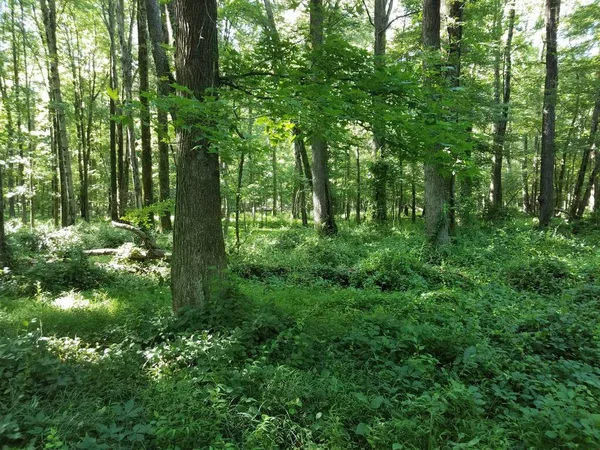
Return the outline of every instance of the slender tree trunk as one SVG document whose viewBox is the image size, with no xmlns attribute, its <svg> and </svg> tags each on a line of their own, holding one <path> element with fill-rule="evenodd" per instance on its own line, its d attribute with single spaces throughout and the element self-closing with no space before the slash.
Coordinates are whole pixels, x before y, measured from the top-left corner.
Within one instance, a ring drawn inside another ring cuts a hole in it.
<svg viewBox="0 0 600 450">
<path fill-rule="evenodd" d="M 27 47 L 27 39 L 25 29 L 24 9 L 23 0 L 19 1 L 21 17 L 20 26 L 23 51 L 23 58 L 25 85 L 25 108 L 26 112 L 28 144 L 27 142 L 29 167 L 29 186 L 28 190 L 29 202 L 29 220 L 30 228 L 33 229 L 35 225 L 35 189 L 33 179 L 34 168 L 33 165 L 33 155 L 35 148 L 35 143 L 32 137 L 33 132 L 35 128 L 34 115 L 32 112 L 31 87 L 30 75 L 28 69 L 29 65 Z"/>
<path fill-rule="evenodd" d="M 455 90 L 460 88 L 462 60 L 463 16 L 466 0 L 453 0 L 450 4 L 449 15 L 449 22 L 447 28 L 449 39 L 449 53 L 448 57 L 450 65 L 453 69 L 449 72 L 450 78 L 450 86 Z M 453 172 L 450 179 L 449 206 L 450 221 L 449 222 L 449 234 L 453 237 L 456 233 L 456 174 Z M 459 120 L 458 114 L 456 114 L 455 121 Z"/>
<path fill-rule="evenodd" d="M 597 94 L 592 116 L 590 132 L 587 144 L 582 155 L 582 159 L 574 189 L 570 212 L 571 218 L 577 218 L 582 216 L 587 204 L 582 197 L 582 192 L 585 180 L 585 177 L 593 149 L 598 146 L 597 137 L 597 133 L 600 116 L 600 90 Z M 595 196 L 600 197 L 600 193 L 595 193 Z"/>
<path fill-rule="evenodd" d="M 441 246 L 449 243 L 449 213 L 448 209 L 450 178 L 440 163 L 428 162 L 425 165 L 425 184 L 426 234 L 428 242 L 435 246 Z M 422 25 L 423 29 L 422 36 L 424 49 L 432 54 L 440 51 L 440 0 L 423 0 L 423 20 Z M 424 66 L 426 71 L 434 71 L 425 60 Z M 437 74 L 426 77 L 426 82 L 431 83 L 430 77 L 441 75 Z M 436 145 L 435 152 L 440 152 L 439 145 Z"/>
<path fill-rule="evenodd" d="M 277 174 L 277 161 L 276 150 L 274 147 L 271 152 L 272 174 L 273 174 L 272 183 L 272 215 L 275 216 L 277 215 L 277 197 L 278 193 Z"/>
<path fill-rule="evenodd" d="M 161 18 L 159 0 L 146 0 L 148 27 L 157 77 L 157 93 L 159 98 L 168 97 L 173 91 L 171 85 L 174 81 L 169 62 L 164 46 L 168 44 L 168 40 L 163 31 L 163 22 Z M 156 130 L 159 154 L 159 200 L 164 203 L 170 199 L 170 172 L 167 110 L 159 104 L 157 108 L 157 125 Z M 160 216 L 161 227 L 162 231 L 170 231 L 172 227 L 170 213 L 168 209 Z M 172 117 L 175 111 L 171 111 Z"/>
<path fill-rule="evenodd" d="M 515 20 L 515 2 L 512 0 L 510 4 L 509 18 L 507 38 L 504 49 L 504 68 L 502 92 L 502 98 L 500 101 L 499 90 L 500 85 L 497 88 L 497 103 L 499 107 L 499 117 L 494 124 L 494 136 L 493 140 L 494 158 L 492 184 L 492 209 L 497 211 L 503 208 L 502 168 L 505 149 L 505 141 L 506 133 L 509 117 L 509 110 L 511 91 L 512 67 L 512 57 L 511 57 L 513 33 Z M 500 82 L 499 78 L 500 64 L 499 58 L 497 58 L 495 70 L 498 86 Z"/>
<path fill-rule="evenodd" d="M 311 141 L 312 159 L 313 201 L 315 229 L 322 235 L 332 235 L 337 233 L 337 227 L 335 221 L 329 176 L 328 151 L 327 143 L 319 130 L 312 130 Z M 313 65 L 318 65 L 322 57 L 320 54 L 324 43 L 323 31 L 324 17 L 324 11 L 323 0 L 310 0 L 310 38 L 312 49 L 311 57 Z"/>
<path fill-rule="evenodd" d="M 524 213 L 531 214 L 531 204 L 529 186 L 529 178 L 528 155 L 528 136 L 524 134 L 523 139 L 523 145 L 524 153 L 521 170 L 522 176 L 522 209 Z"/>
<path fill-rule="evenodd" d="M 142 189 L 137 154 L 135 148 L 135 132 L 134 123 L 132 115 L 133 85 L 132 48 L 133 13 L 131 14 L 129 26 L 127 30 L 125 28 L 125 5 L 124 0 L 118 0 L 117 7 L 117 28 L 121 50 L 121 66 L 123 78 L 123 86 L 125 101 L 124 113 L 126 125 L 125 148 L 125 157 L 129 158 L 130 169 L 131 168 L 134 191 L 134 203 L 136 208 L 142 208 Z"/>
<path fill-rule="evenodd" d="M 382 224 L 386 222 L 387 218 L 387 184 L 389 173 L 389 165 L 385 158 L 384 149 L 385 146 L 383 125 L 376 120 L 372 125 L 373 131 L 373 140 L 372 144 L 374 160 L 371 169 L 373 176 L 373 197 L 374 203 L 373 218 L 376 223 Z M 393 6 L 393 0 L 375 0 L 374 5 L 373 26 L 374 24 L 374 57 L 375 65 L 374 69 L 376 72 L 384 70 L 387 39 L 386 38 L 386 31 L 389 25 L 391 10 Z M 376 108 L 380 100 L 375 94 L 372 100 Z"/>
<path fill-rule="evenodd" d="M 40 0 L 46 34 L 46 43 L 48 47 L 49 64 L 50 68 L 49 79 L 50 86 L 52 93 L 52 99 L 50 108 L 57 119 L 57 124 L 58 128 L 56 137 L 58 145 L 59 165 L 61 177 L 61 189 L 62 207 L 65 211 L 63 217 L 62 226 L 74 225 L 76 214 L 76 205 L 73 186 L 72 168 L 66 124 L 66 116 L 62 98 L 61 84 L 58 63 L 58 55 L 56 37 L 56 15 L 55 0 Z"/>
<path fill-rule="evenodd" d="M 5 236 L 4 213 L 4 190 L 3 175 L 4 167 L 0 164 L 0 267 L 5 268 L 8 264 L 8 258 L 6 241 Z"/>
<path fill-rule="evenodd" d="M 187 306 L 202 306 L 215 289 L 224 284 L 222 279 L 226 265 L 225 248 L 221 225 L 219 168 L 218 155 L 210 150 L 210 142 L 200 127 L 211 125 L 206 123 L 198 123 L 198 117 L 193 114 L 185 114 L 180 118 L 186 126 L 178 129 L 179 145 L 177 163 L 176 211 L 173 237 L 172 286 L 173 307 L 175 311 Z M 207 90 L 218 86 L 218 63 L 217 0 L 198 1 L 194 0 L 175 0 L 177 22 L 176 69 L 178 83 L 188 88 L 200 102 L 205 96 Z M 186 93 L 181 90 L 180 95 L 192 101 Z"/>
<path fill-rule="evenodd" d="M 297 211 L 301 217 L 303 226 L 308 226 L 308 218 L 306 204 L 306 194 L 309 178 L 307 177 L 303 167 L 302 154 L 306 154 L 305 144 L 304 139 L 297 127 L 294 127 L 294 150 L 295 166 L 298 179 L 298 188 Z"/>
<path fill-rule="evenodd" d="M 243 174 L 245 158 L 245 154 L 242 150 L 238 166 L 237 179 L 236 191 L 235 206 L 235 226 L 236 246 L 239 250 L 240 244 L 240 223 L 239 219 L 240 215 L 241 199 L 241 193 L 243 178 Z"/>
<path fill-rule="evenodd" d="M 560 0 L 546 0 L 546 74 L 544 96 L 542 131 L 541 169 L 540 178 L 540 194 L 539 198 L 540 210 L 539 222 L 541 227 L 547 227 L 554 214 L 553 183 L 555 156 L 555 126 L 558 80 L 557 30 L 559 17 Z"/>
<path fill-rule="evenodd" d="M 138 6 L 138 18 L 137 22 L 138 28 L 138 54 L 139 76 L 139 95 L 141 107 L 140 116 L 141 141 L 142 153 L 142 172 L 143 200 L 144 206 L 148 207 L 154 203 L 152 172 L 152 153 L 151 140 L 150 119 L 148 95 L 149 91 L 148 56 L 147 36 L 148 32 L 147 21 L 146 0 L 137 0 Z M 150 220 L 153 221 L 153 214 L 150 214 Z"/>
<path fill-rule="evenodd" d="M 361 196 L 361 175 L 360 152 L 358 146 L 356 149 L 356 217 L 355 219 L 357 224 L 361 224 L 361 209 L 362 205 Z"/>
</svg>

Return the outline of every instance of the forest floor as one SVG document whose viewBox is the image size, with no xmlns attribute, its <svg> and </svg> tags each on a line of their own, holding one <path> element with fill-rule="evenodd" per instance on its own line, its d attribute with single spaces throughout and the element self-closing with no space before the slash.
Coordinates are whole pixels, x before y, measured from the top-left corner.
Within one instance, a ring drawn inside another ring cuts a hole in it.
<svg viewBox="0 0 600 450">
<path fill-rule="evenodd" d="M 537 230 L 530 219 L 522 218 L 460 230 L 452 245 L 442 253 L 431 254 L 424 245 L 420 224 L 385 230 L 342 224 L 339 237 L 319 240 L 312 231 L 276 222 L 244 232 L 240 250 L 230 252 L 231 286 L 229 297 L 212 299 L 205 313 L 171 317 L 167 263 L 133 264 L 83 256 L 81 249 L 115 247 L 132 238 L 128 233 L 102 224 L 82 225 L 66 230 L 18 230 L 8 233 L 16 265 L 0 277 L 0 448 L 7 449 L 481 449 L 600 448 L 600 226 L 589 223 L 576 229 L 560 222 L 544 232 Z M 158 236 L 159 242 L 168 248 L 170 236 Z"/>
</svg>

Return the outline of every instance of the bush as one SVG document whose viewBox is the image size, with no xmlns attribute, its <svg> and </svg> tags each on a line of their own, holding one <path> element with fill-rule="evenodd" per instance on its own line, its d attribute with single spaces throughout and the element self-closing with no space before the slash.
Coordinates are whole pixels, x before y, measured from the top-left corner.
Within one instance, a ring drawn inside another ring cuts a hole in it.
<svg viewBox="0 0 600 450">
<path fill-rule="evenodd" d="M 505 272 L 507 283 L 515 289 L 533 292 L 544 295 L 547 295 L 561 292 L 567 282 L 573 277 L 567 265 L 557 259 L 536 259 L 524 264 L 522 263 L 510 266 Z"/>
</svg>

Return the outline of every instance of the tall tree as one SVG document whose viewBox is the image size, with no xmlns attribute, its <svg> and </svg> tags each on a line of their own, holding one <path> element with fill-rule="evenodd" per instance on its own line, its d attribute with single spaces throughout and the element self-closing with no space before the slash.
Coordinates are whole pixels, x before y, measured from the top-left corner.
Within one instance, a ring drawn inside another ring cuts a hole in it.
<svg viewBox="0 0 600 450">
<path fill-rule="evenodd" d="M 448 206 L 450 182 L 450 178 L 439 160 L 442 156 L 440 146 L 436 142 L 432 157 L 425 164 L 425 216 L 427 240 L 434 246 L 444 245 L 449 242 L 449 213 Z M 440 0 L 423 0 L 422 38 L 423 46 L 427 53 L 424 67 L 426 72 L 426 82 L 430 85 L 434 84 L 436 78 L 440 76 L 437 72 L 436 64 L 431 64 L 427 61 L 439 59 L 440 43 Z M 434 99 L 429 100 L 433 103 Z"/>
<path fill-rule="evenodd" d="M 186 125 L 178 128 L 178 141 L 176 208 L 173 241 L 172 280 L 173 310 L 188 306 L 201 306 L 222 275 L 226 265 L 226 256 L 221 224 L 219 168 L 218 154 L 210 150 L 211 142 L 201 127 L 209 127 L 207 116 L 195 113 L 186 108 L 180 115 L 180 120 Z M 175 0 L 178 33 L 177 33 L 175 65 L 178 83 L 188 89 L 190 93 L 180 91 L 180 95 L 191 101 L 203 102 L 208 91 L 218 86 L 217 0 Z M 202 108 L 202 104 L 195 107 Z"/>
<path fill-rule="evenodd" d="M 491 196 L 491 205 L 492 209 L 497 211 L 503 207 L 502 171 L 504 154 L 505 140 L 509 116 L 509 109 L 511 93 L 512 69 L 512 45 L 515 17 L 515 5 L 514 0 L 511 0 L 509 5 L 508 28 L 506 42 L 504 48 L 504 72 L 502 78 L 502 82 L 500 87 L 500 58 L 496 58 L 495 65 L 495 101 L 497 109 L 497 117 L 494 123 L 493 138 L 493 143 L 494 159 L 492 171 Z"/>
<path fill-rule="evenodd" d="M 384 147 L 385 147 L 383 127 L 378 118 L 372 124 L 373 130 L 373 152 L 374 160 L 372 165 L 373 179 L 373 196 L 374 204 L 373 219 L 379 223 L 384 223 L 387 219 L 387 185 L 389 168 L 389 164 L 385 157 Z M 386 36 L 386 32 L 390 25 L 390 17 L 393 5 L 393 0 L 375 0 L 373 17 L 374 37 L 374 43 L 375 71 L 383 71 L 385 64 L 385 58 L 387 42 Z M 373 101 L 378 102 L 377 96 L 375 95 Z"/>
<path fill-rule="evenodd" d="M 466 0 L 453 0 L 449 6 L 447 30 L 449 43 L 448 57 L 450 69 L 448 72 L 451 89 L 457 90 L 460 86 L 461 82 L 462 54 L 463 27 L 463 18 Z M 453 172 L 451 175 L 449 191 L 449 206 L 450 210 L 449 233 L 455 235 L 456 217 L 455 186 L 456 176 Z M 458 121 L 458 114 L 456 114 L 455 120 Z"/>
<path fill-rule="evenodd" d="M 557 31 L 559 18 L 560 0 L 546 0 L 545 22 L 546 26 L 546 74 L 544 92 L 542 129 L 541 171 L 540 172 L 540 193 L 539 197 L 540 209 L 539 223 L 541 227 L 547 226 L 554 214 L 554 188 L 553 184 L 555 157 L 556 102 L 557 104 L 558 80 Z"/>
<path fill-rule="evenodd" d="M 591 120 L 590 132 L 587 144 L 583 153 L 577 179 L 575 183 L 570 211 L 571 218 L 577 218 L 582 216 L 589 201 L 589 193 L 587 199 L 582 194 L 588 193 L 584 189 L 585 178 L 590 160 L 591 152 L 598 146 L 597 137 L 597 133 L 600 116 L 600 88 L 597 93 Z M 595 194 L 600 197 L 600 193 Z M 590 181 L 593 185 L 594 180 Z M 592 175 L 594 174 L 594 170 L 592 170 Z M 586 186 L 590 186 L 589 182 Z"/>
<path fill-rule="evenodd" d="M 133 25 L 135 21 L 135 15 L 132 9 L 127 29 L 125 26 L 125 4 L 124 0 L 117 0 L 117 29 L 119 37 L 121 52 L 121 64 L 125 105 L 124 112 L 126 129 L 125 142 L 125 157 L 129 159 L 129 163 L 131 168 L 134 191 L 135 207 L 140 209 L 142 205 L 142 191 L 137 154 L 135 147 L 135 127 L 132 115 L 133 86 L 132 44 Z"/>
<path fill-rule="evenodd" d="M 138 54 L 139 76 L 139 95 L 141 107 L 140 122 L 142 155 L 141 159 L 142 164 L 143 206 L 149 206 L 154 203 L 152 172 L 152 152 L 151 141 L 150 120 L 148 95 L 149 89 L 147 33 L 148 35 L 146 4 L 146 0 L 137 0 L 137 6 L 138 18 L 137 22 L 138 28 Z"/>
<path fill-rule="evenodd" d="M 329 175 L 328 146 L 321 130 L 311 130 L 312 164 L 314 222 L 316 230 L 322 235 L 332 235 L 337 233 L 337 227 L 335 221 Z M 309 26 L 311 46 L 311 57 L 313 66 L 318 66 L 322 57 L 322 49 L 324 41 L 324 8 L 322 0 L 310 0 L 310 21 Z"/>
<path fill-rule="evenodd" d="M 159 98 L 164 98 L 174 92 L 171 85 L 174 81 L 165 47 L 168 43 L 168 39 L 163 32 L 163 28 L 159 0 L 146 0 L 147 17 L 149 34 L 152 46 L 152 52 L 157 78 L 157 93 Z M 157 110 L 157 118 L 156 133 L 158 142 L 159 158 L 159 199 L 162 203 L 170 198 L 169 157 L 168 128 L 168 120 L 167 109 L 159 104 Z M 166 210 L 160 215 L 161 230 L 170 231 L 172 227 L 170 211 Z"/>
<path fill-rule="evenodd" d="M 46 44 L 48 49 L 49 67 L 49 82 L 51 94 L 50 103 L 50 111 L 56 118 L 57 133 L 55 137 L 57 143 L 59 172 L 60 172 L 61 194 L 62 226 L 74 225 L 76 214 L 76 203 L 74 194 L 71 157 L 68 138 L 66 115 L 62 97 L 61 83 L 58 62 L 58 53 L 56 37 L 56 11 L 55 0 L 40 0 L 41 7 L 46 35 Z"/>
</svg>

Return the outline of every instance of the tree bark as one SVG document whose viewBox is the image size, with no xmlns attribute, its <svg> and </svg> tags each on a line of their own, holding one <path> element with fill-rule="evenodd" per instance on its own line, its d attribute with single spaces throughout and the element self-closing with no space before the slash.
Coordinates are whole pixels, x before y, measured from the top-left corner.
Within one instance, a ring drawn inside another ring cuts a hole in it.
<svg viewBox="0 0 600 450">
<path fill-rule="evenodd" d="M 148 57 L 147 34 L 148 34 L 146 4 L 146 0 L 137 0 L 138 5 L 138 18 L 137 22 L 138 28 L 138 53 L 139 75 L 139 95 L 141 107 L 140 114 L 141 143 L 142 153 L 141 161 L 142 169 L 143 200 L 144 206 L 148 207 L 154 203 L 152 171 L 152 155 L 149 104 L 148 97 L 149 90 Z M 153 214 L 150 214 L 150 220 L 153 221 Z"/>
<path fill-rule="evenodd" d="M 199 126 L 210 126 L 205 119 L 187 111 L 180 120 L 187 126 L 177 129 L 179 142 L 177 172 L 176 209 L 173 242 L 172 277 L 173 310 L 177 311 L 184 307 L 201 307 L 215 289 L 223 285 L 224 270 L 226 266 L 225 248 L 221 225 L 219 168 L 218 155 L 210 150 L 210 142 Z M 187 100 L 202 102 L 207 89 L 218 87 L 217 6 L 216 0 L 175 0 L 177 22 L 176 69 L 178 83 L 190 89 L 195 99 Z M 181 97 L 189 97 L 187 93 L 181 91 Z"/>
<path fill-rule="evenodd" d="M 588 203 L 583 202 L 582 193 L 586 174 L 593 148 L 598 145 L 597 138 L 598 123 L 600 118 L 600 90 L 596 95 L 596 99 L 592 116 L 590 132 L 587 145 L 583 152 L 582 159 L 574 189 L 573 197 L 570 210 L 570 214 L 572 218 L 577 218 L 582 216 Z M 596 196 L 600 197 L 600 193 L 597 193 Z"/>
<path fill-rule="evenodd" d="M 492 210 L 498 211 L 503 208 L 502 170 L 505 147 L 505 141 L 506 133 L 509 117 L 509 110 L 511 91 L 512 67 L 512 57 L 511 57 L 513 33 L 515 20 L 515 5 L 514 0 L 512 0 L 510 6 L 507 38 L 504 49 L 504 69 L 502 87 L 502 98 L 500 99 L 498 90 L 497 104 L 499 108 L 499 116 L 494 125 L 494 134 L 493 141 L 494 157 L 492 181 L 492 206 Z M 498 75 L 499 69 L 499 61 L 497 58 L 495 71 Z"/>
<path fill-rule="evenodd" d="M 546 0 L 546 72 L 543 110 L 541 164 L 540 177 L 540 194 L 539 198 L 540 210 L 539 223 L 541 227 L 547 227 L 554 214 L 554 187 L 555 142 L 556 112 L 558 76 L 557 33 L 559 16 L 560 0 Z"/>
<path fill-rule="evenodd" d="M 125 105 L 124 112 L 126 129 L 125 144 L 125 157 L 128 158 L 132 174 L 134 192 L 135 208 L 142 208 L 142 190 L 138 160 L 135 148 L 135 128 L 132 114 L 133 86 L 132 49 L 132 36 L 134 17 L 132 12 L 129 25 L 127 31 L 125 28 L 125 5 L 124 0 L 118 0 L 117 7 L 117 28 L 121 50 L 121 64 Z"/>
<path fill-rule="evenodd" d="M 455 0 L 450 3 L 449 14 L 449 23 L 447 28 L 449 39 L 449 53 L 448 57 L 451 69 L 449 72 L 450 84 L 451 88 L 456 89 L 460 87 L 461 78 L 462 56 L 463 24 L 463 16 L 466 0 Z M 456 176 L 454 172 L 451 175 L 449 197 L 449 234 L 452 236 L 456 234 Z M 458 114 L 456 114 L 454 120 L 458 122 Z"/>
<path fill-rule="evenodd" d="M 449 212 L 448 208 L 450 181 L 450 176 L 446 174 L 440 162 L 427 161 L 424 168 L 425 176 L 425 204 L 426 214 L 425 218 L 426 236 L 429 243 L 435 246 L 443 246 L 449 242 Z M 424 49 L 430 53 L 436 53 L 440 51 L 440 0 L 423 0 L 422 40 Z M 425 61 L 424 66 L 425 70 L 433 73 L 437 70 Z M 425 82 L 430 84 L 433 78 L 441 75 L 436 74 L 426 75 Z M 435 153 L 440 153 L 440 147 L 436 143 Z M 432 104 L 435 99 L 431 99 Z"/>
<path fill-rule="evenodd" d="M 168 57 L 163 46 L 168 44 L 168 40 L 163 31 L 160 7 L 158 0 L 146 0 L 148 27 L 157 77 L 157 92 L 159 99 L 165 98 L 174 92 L 171 84 L 175 81 L 172 74 Z M 168 123 L 167 110 L 159 104 L 157 108 L 157 125 L 156 130 L 159 154 L 159 201 L 164 202 L 168 201 L 170 197 L 170 175 L 168 129 Z M 160 216 L 161 231 L 170 231 L 172 227 L 170 210 L 166 209 Z M 173 117 L 175 115 L 174 111 L 170 111 Z"/>
<path fill-rule="evenodd" d="M 328 150 L 327 143 L 319 130 L 311 130 L 312 166 L 313 194 L 314 221 L 315 227 L 319 234 L 326 235 L 332 235 L 337 233 L 337 227 L 335 221 L 329 177 L 328 156 Z M 319 65 L 320 54 L 324 41 L 323 31 L 324 17 L 324 8 L 322 0 L 310 0 L 310 18 L 309 22 L 311 47 L 311 57 L 313 65 Z"/>
<path fill-rule="evenodd" d="M 301 218 L 303 226 L 308 226 L 308 218 L 306 204 L 306 193 L 308 185 L 309 177 L 306 176 L 305 168 L 303 168 L 303 159 L 302 155 L 307 153 L 306 151 L 304 139 L 297 127 L 294 127 L 294 157 L 295 161 L 296 175 L 298 178 L 297 197 L 295 201 L 297 205 L 297 210 L 298 214 Z"/>
<path fill-rule="evenodd" d="M 110 43 L 110 70 L 109 83 L 111 91 L 109 108 L 110 118 L 109 131 L 110 137 L 109 142 L 110 184 L 110 210 L 111 220 L 116 221 L 119 219 L 119 201 L 120 199 L 118 186 L 119 182 L 117 167 L 117 124 L 114 118 L 117 113 L 116 104 L 116 100 L 113 98 L 118 91 L 117 58 L 116 54 L 115 23 L 115 0 L 108 0 L 107 16 L 105 21 L 108 31 Z"/>
<path fill-rule="evenodd" d="M 373 133 L 372 146 L 374 159 L 371 170 L 373 177 L 373 199 L 374 203 L 373 218 L 376 223 L 382 224 L 387 221 L 387 184 L 389 173 L 389 165 L 385 157 L 384 151 L 385 143 L 383 125 L 377 119 L 372 123 Z M 374 27 L 374 69 L 376 72 L 384 70 L 387 39 L 386 38 L 386 32 L 389 26 L 390 15 L 393 4 L 393 0 L 375 0 L 374 5 L 373 23 Z M 375 105 L 381 100 L 374 94 L 372 100 Z"/>
<path fill-rule="evenodd" d="M 58 54 L 56 36 L 56 15 L 55 0 L 40 0 L 40 2 L 46 34 L 46 44 L 48 48 L 49 66 L 50 70 L 49 77 L 49 82 L 52 93 L 52 98 L 50 109 L 57 119 L 56 123 L 58 128 L 57 141 L 58 145 L 59 167 L 61 177 L 61 205 L 64 210 L 62 224 L 64 226 L 69 226 L 75 224 L 76 210 L 76 204 L 73 186 L 72 168 L 66 123 L 66 116 L 62 98 L 61 84 L 58 63 Z"/>
</svg>

